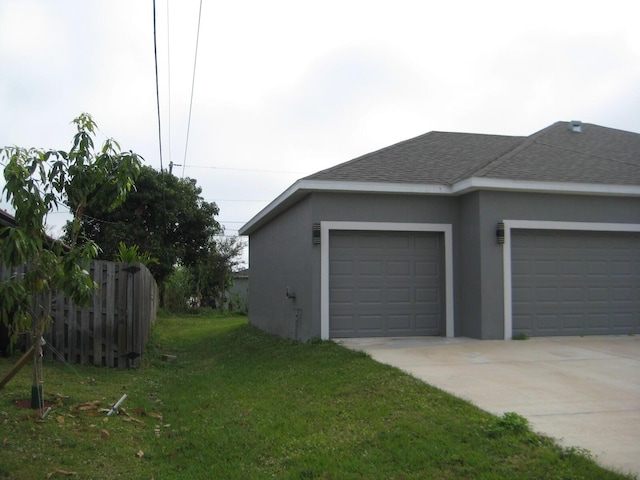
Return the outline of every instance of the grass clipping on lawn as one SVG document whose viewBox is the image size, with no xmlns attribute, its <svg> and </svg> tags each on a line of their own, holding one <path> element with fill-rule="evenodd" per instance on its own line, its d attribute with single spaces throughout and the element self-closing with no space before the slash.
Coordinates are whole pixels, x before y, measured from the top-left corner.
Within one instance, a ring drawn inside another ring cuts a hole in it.
<svg viewBox="0 0 640 480">
<path fill-rule="evenodd" d="M 0 394 L 0 479 L 46 478 L 123 479 L 265 478 L 340 479 L 497 479 L 584 478 L 612 479 L 629 478 L 600 468 L 585 451 L 559 448 L 549 439 L 533 434 L 523 418 L 511 413 L 499 419 L 398 370 L 376 363 L 365 354 L 351 351 L 330 342 L 311 342 L 303 344 L 265 334 L 247 325 L 246 317 L 209 317 L 159 317 L 139 369 L 123 370 L 65 365 L 59 362 L 45 362 L 45 398 L 53 408 L 43 421 L 38 413 L 14 405 L 30 391 L 31 373 L 27 366 Z M 104 414 L 124 393 L 128 394 L 117 415 Z M 9 360 L 0 360 L 0 373 L 11 367 Z M 176 355 L 175 361 L 161 361 L 163 355 Z"/>
</svg>

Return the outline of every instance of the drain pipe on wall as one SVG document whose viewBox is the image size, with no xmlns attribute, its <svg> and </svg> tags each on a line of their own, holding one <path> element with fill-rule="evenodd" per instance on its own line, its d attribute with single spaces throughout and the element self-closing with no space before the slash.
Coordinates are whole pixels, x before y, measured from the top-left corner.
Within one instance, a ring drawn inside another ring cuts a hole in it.
<svg viewBox="0 0 640 480">
<path fill-rule="evenodd" d="M 299 341 L 299 331 L 300 323 L 302 315 L 302 309 L 295 307 L 296 299 L 296 293 L 291 287 L 287 286 L 285 292 L 285 297 L 292 301 L 293 306 L 293 310 L 295 317 L 295 327 L 294 331 L 295 339 Z"/>
</svg>

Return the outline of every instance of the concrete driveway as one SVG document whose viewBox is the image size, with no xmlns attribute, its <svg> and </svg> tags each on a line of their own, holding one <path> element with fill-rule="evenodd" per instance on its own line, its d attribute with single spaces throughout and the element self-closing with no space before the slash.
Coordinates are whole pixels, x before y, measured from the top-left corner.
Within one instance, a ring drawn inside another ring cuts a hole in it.
<svg viewBox="0 0 640 480">
<path fill-rule="evenodd" d="M 529 420 L 534 430 L 554 438 L 562 445 L 588 449 L 600 464 L 615 470 L 640 476 L 640 336 L 534 337 L 526 341 L 478 340 L 463 338 L 448 339 L 437 337 L 338 339 L 337 342 L 349 348 L 367 352 L 377 361 L 397 367 L 428 383 L 469 401 L 483 409 L 497 415 L 515 411 Z"/>
</svg>

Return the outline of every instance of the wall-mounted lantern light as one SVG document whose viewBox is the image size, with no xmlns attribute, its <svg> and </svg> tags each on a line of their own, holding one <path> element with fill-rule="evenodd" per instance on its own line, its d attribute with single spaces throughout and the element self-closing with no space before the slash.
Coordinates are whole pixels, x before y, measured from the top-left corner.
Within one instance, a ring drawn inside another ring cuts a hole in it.
<svg viewBox="0 0 640 480">
<path fill-rule="evenodd" d="M 505 226 L 504 222 L 500 222 L 497 224 L 496 233 L 496 239 L 498 244 L 504 244 L 505 240 Z"/>
<path fill-rule="evenodd" d="M 320 223 L 315 223 L 313 224 L 312 233 L 312 243 L 315 244 L 320 244 L 321 242 L 321 236 Z"/>
</svg>

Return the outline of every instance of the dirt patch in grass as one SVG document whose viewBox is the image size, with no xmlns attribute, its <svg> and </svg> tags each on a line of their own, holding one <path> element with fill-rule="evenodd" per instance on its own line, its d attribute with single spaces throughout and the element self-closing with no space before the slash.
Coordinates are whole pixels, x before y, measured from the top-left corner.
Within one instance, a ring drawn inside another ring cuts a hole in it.
<svg viewBox="0 0 640 480">
<path fill-rule="evenodd" d="M 29 399 L 19 399 L 19 400 L 12 401 L 14 405 L 20 408 L 31 409 L 31 400 Z M 46 401 L 44 403 L 44 407 L 45 409 L 53 406 L 54 404 L 50 402 Z M 40 406 L 38 406 L 33 408 L 34 410 L 40 408 Z"/>
</svg>

